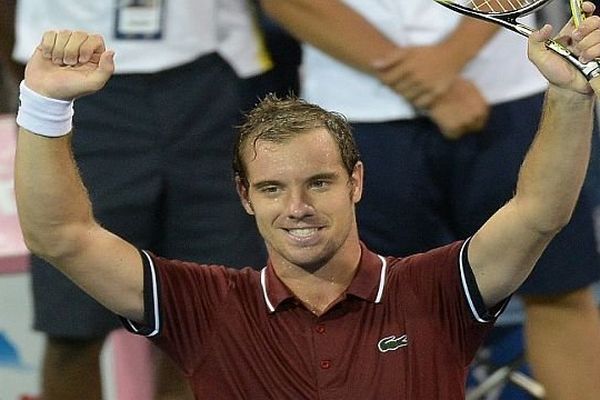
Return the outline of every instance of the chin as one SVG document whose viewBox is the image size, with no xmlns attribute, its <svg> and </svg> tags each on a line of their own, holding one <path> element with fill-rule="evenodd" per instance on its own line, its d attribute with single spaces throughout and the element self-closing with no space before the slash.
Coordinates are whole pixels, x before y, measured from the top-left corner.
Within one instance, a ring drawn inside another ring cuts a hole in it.
<svg viewBox="0 0 600 400">
<path fill-rule="evenodd" d="M 285 257 L 292 263 L 300 267 L 305 270 L 310 271 L 316 271 L 324 265 L 331 259 L 333 255 L 323 251 L 315 252 L 305 249 L 296 252 L 297 256 L 294 256 L 293 251 L 290 257 Z M 306 253 L 304 254 L 297 254 L 298 252 L 301 253 Z M 311 252 L 311 254 L 305 254 Z"/>
</svg>

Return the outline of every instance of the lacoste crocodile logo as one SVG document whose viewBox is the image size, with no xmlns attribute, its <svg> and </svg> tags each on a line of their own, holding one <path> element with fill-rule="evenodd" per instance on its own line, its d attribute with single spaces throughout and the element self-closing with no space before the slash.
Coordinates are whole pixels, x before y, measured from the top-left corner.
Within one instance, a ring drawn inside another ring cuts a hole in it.
<svg viewBox="0 0 600 400">
<path fill-rule="evenodd" d="M 378 342 L 378 348 L 380 352 L 384 353 L 389 351 L 393 351 L 403 347 L 408 347 L 408 337 L 405 333 L 404 335 L 397 337 L 394 335 L 386 337 L 382 339 Z"/>
</svg>

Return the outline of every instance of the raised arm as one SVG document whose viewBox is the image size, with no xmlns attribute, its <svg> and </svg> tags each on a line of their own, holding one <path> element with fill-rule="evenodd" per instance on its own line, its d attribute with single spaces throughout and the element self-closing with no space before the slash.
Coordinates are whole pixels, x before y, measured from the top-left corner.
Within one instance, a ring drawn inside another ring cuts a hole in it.
<svg viewBox="0 0 600 400">
<path fill-rule="evenodd" d="M 26 243 L 31 252 L 49 261 L 93 297 L 114 312 L 134 320 L 143 321 L 143 275 L 140 255 L 133 246 L 102 228 L 94 219 L 88 194 L 81 180 L 71 151 L 70 114 L 70 101 L 101 89 L 114 71 L 113 54 L 105 50 L 103 38 L 80 32 L 46 32 L 41 43 L 34 53 L 26 68 L 24 85 L 21 86 L 21 105 L 17 121 L 21 125 L 18 138 L 15 169 L 15 188 L 19 218 Z"/>
<path fill-rule="evenodd" d="M 551 28 L 547 25 L 529 38 L 529 57 L 550 83 L 538 132 L 521 168 L 514 197 L 485 223 L 471 240 L 468 256 L 485 303 L 491 307 L 513 292 L 525 280 L 549 242 L 569 221 L 582 187 L 589 159 L 592 127 L 594 119 L 594 96 L 592 85 L 597 92 L 600 86 L 598 79 L 593 80 L 590 85 L 576 69 L 545 47 L 544 41 L 550 37 Z M 567 25 L 560 35 L 565 42 L 571 42 L 573 51 L 588 60 L 600 56 L 600 18 L 595 16 L 587 19 L 580 29 L 578 35 L 572 36 L 574 27 Z M 592 10 L 592 3 L 585 3 L 587 9 Z"/>
</svg>

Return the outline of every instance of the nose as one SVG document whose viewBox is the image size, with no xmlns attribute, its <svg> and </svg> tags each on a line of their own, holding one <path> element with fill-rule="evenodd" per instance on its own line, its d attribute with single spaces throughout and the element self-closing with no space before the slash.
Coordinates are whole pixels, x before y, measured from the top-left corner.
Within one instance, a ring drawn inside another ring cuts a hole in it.
<svg viewBox="0 0 600 400">
<path fill-rule="evenodd" d="M 313 206 L 309 195 L 306 191 L 302 190 L 293 190 L 289 195 L 287 201 L 287 218 L 292 219 L 302 219 L 308 216 L 314 215 L 315 211 Z"/>
</svg>

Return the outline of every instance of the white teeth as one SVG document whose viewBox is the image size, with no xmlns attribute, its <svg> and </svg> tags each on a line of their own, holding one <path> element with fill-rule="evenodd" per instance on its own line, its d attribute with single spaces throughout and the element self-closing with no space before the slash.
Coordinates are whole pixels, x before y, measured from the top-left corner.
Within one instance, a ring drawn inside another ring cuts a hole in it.
<svg viewBox="0 0 600 400">
<path fill-rule="evenodd" d="M 296 228 L 294 229 L 289 229 L 288 232 L 294 236 L 301 237 L 307 237 L 313 234 L 317 231 L 317 228 Z"/>
</svg>

